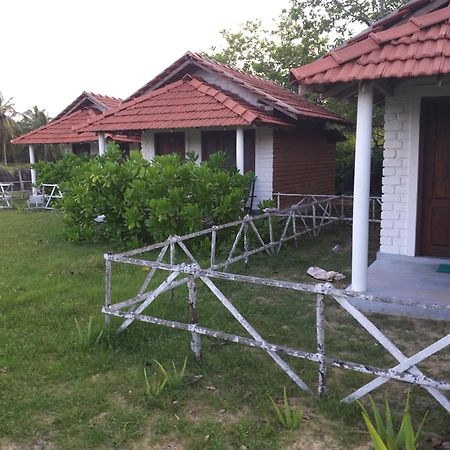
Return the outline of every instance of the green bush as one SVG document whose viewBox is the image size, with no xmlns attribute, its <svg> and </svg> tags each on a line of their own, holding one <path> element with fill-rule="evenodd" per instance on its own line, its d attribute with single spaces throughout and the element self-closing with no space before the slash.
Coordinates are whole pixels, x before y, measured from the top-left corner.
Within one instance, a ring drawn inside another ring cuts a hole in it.
<svg viewBox="0 0 450 450">
<path fill-rule="evenodd" d="M 90 157 L 86 155 L 82 155 L 78 156 L 68 152 L 63 158 L 53 162 L 49 162 L 39 161 L 31 166 L 36 169 L 38 184 L 46 183 L 57 184 L 64 190 L 65 185 L 71 181 L 75 176 L 78 170 L 89 161 Z"/>
<path fill-rule="evenodd" d="M 131 246 L 163 240 L 172 234 L 180 235 L 202 229 L 213 224 L 225 223 L 242 216 L 245 199 L 254 178 L 253 174 L 240 175 L 236 169 L 226 170 L 223 154 L 213 155 L 210 160 L 198 165 L 192 159 L 182 160 L 178 155 L 156 156 L 152 162 L 145 161 L 138 152 L 132 152 L 129 159 L 124 160 L 118 146 L 110 144 L 105 155 L 76 161 L 74 155 L 67 155 L 63 160 L 45 165 L 40 163 L 41 179 L 60 183 L 65 195 L 61 203 L 64 210 L 67 236 L 70 240 L 111 240 L 125 242 Z M 94 219 L 102 214 L 106 217 L 103 223 L 97 223 Z"/>
</svg>

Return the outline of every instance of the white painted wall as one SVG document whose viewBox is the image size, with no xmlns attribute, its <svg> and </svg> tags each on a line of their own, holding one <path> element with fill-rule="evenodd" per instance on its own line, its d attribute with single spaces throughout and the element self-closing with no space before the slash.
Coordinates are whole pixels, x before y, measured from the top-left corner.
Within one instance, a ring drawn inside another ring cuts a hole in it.
<svg viewBox="0 0 450 450">
<path fill-rule="evenodd" d="M 198 160 L 199 164 L 202 160 L 201 149 L 201 129 L 186 129 L 185 132 L 185 152 L 195 152 L 198 156 Z"/>
<path fill-rule="evenodd" d="M 397 87 L 392 97 L 387 97 L 385 103 L 385 140 L 383 178 L 382 211 L 380 251 L 386 253 L 411 256 L 415 255 L 417 212 L 419 149 L 420 113 L 421 97 L 444 96 L 450 96 L 450 79 L 444 80 L 441 85 L 437 85 L 436 80 L 422 79 L 405 81 Z"/>
<path fill-rule="evenodd" d="M 146 160 L 150 161 L 154 158 L 155 154 L 154 132 L 150 131 L 145 131 L 142 133 L 141 142 L 141 152 L 143 156 Z"/>
<path fill-rule="evenodd" d="M 273 189 L 273 129 L 262 127 L 257 127 L 255 133 L 255 172 L 256 176 L 255 191 L 255 196 L 253 204 L 254 208 L 256 208 L 259 202 L 266 199 L 272 199 Z"/>
</svg>

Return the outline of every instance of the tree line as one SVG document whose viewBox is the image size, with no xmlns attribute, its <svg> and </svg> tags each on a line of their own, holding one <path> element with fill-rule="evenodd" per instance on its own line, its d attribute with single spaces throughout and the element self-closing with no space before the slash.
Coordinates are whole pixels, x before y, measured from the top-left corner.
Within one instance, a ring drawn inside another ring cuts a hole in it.
<svg viewBox="0 0 450 450">
<path fill-rule="evenodd" d="M 13 98 L 6 98 L 0 91 L 0 134 L 1 156 L 1 164 L 6 166 L 10 163 L 20 163 L 28 161 L 28 155 L 26 145 L 11 145 L 11 139 L 40 127 L 48 123 L 50 119 L 45 109 L 39 109 L 36 105 L 24 112 L 18 112 L 15 107 Z M 47 160 L 53 160 L 59 152 L 59 147 L 52 145 L 37 145 L 35 151 L 38 159 Z"/>
</svg>

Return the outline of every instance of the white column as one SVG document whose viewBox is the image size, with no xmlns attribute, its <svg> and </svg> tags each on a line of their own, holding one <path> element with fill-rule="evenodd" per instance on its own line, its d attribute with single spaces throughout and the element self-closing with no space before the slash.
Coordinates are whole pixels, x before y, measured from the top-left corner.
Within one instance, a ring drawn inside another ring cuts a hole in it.
<svg viewBox="0 0 450 450">
<path fill-rule="evenodd" d="M 370 181 L 371 152 L 372 138 L 373 96 L 373 86 L 369 83 L 361 83 L 358 92 L 356 139 L 355 160 L 354 183 L 353 229 L 352 242 L 352 290 L 362 292 L 367 290 L 369 223 Z"/>
<path fill-rule="evenodd" d="M 35 195 L 37 191 L 37 179 L 36 170 L 32 168 L 31 171 L 32 192 Z M 30 143 L 29 148 L 29 158 L 30 164 L 34 164 L 35 163 L 35 159 L 34 148 Z"/>
<path fill-rule="evenodd" d="M 237 128 L 236 131 L 236 166 L 240 173 L 244 175 L 244 130 L 241 128 Z"/>
<path fill-rule="evenodd" d="M 105 134 L 103 133 L 99 133 L 98 135 L 99 151 L 99 155 L 103 155 L 105 153 L 106 149 L 106 143 Z"/>
</svg>

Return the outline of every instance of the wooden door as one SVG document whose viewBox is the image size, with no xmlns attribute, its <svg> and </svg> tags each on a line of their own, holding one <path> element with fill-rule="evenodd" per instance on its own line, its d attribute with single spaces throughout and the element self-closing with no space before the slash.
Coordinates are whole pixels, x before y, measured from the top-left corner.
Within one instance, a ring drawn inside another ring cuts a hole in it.
<svg viewBox="0 0 450 450">
<path fill-rule="evenodd" d="M 421 110 L 419 184 L 418 226 L 417 241 L 417 254 L 427 256 L 450 257 L 450 97 L 423 98 Z"/>
<path fill-rule="evenodd" d="M 185 132 L 162 132 L 160 133 L 155 133 L 155 155 L 165 155 L 173 153 L 178 153 L 184 160 L 185 154 Z"/>
</svg>

